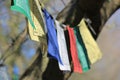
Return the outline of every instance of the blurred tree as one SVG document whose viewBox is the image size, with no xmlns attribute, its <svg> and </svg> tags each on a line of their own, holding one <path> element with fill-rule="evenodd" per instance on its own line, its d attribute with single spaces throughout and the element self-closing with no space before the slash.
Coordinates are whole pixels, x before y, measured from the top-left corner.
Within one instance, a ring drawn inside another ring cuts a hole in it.
<svg viewBox="0 0 120 80">
<path fill-rule="evenodd" d="M 35 54 L 30 61 L 27 61 L 24 54 L 22 53 L 22 49 L 25 43 L 26 42 L 28 41 L 29 43 L 29 38 L 27 34 L 27 28 L 26 21 L 24 16 L 16 12 L 11 11 L 10 8 L 10 0 L 0 0 L 0 53 L 5 60 L 5 64 L 7 64 L 9 69 L 10 74 L 12 74 L 13 65 L 16 64 L 19 66 L 20 66 L 20 71 L 21 80 L 42 80 L 41 70 L 40 69 L 42 62 L 41 57 L 41 55 L 42 57 L 39 43 L 35 43 L 36 44 L 31 46 L 33 47 L 28 46 L 26 47 L 33 48 L 34 46 L 35 51 L 32 52 Z M 107 0 L 91 0 L 93 1 L 85 0 L 71 0 L 69 3 L 69 0 L 66 0 L 68 4 L 66 5 L 66 3 L 62 0 L 61 0 L 63 4 L 63 7 L 66 6 L 63 10 L 62 11 L 57 9 L 54 7 L 52 6 L 54 5 L 53 3 L 50 10 L 50 7 L 48 7 L 52 4 L 50 4 L 58 0 L 41 0 L 41 1 L 52 15 L 56 16 L 57 14 L 57 18 L 56 19 L 65 24 L 69 24 L 74 27 L 75 26 L 78 24 L 83 17 L 88 18 L 92 21 L 92 24 L 91 24 L 97 35 L 94 35 L 93 33 L 94 38 L 96 39 L 103 25 L 110 16 L 120 4 L 120 0 L 111 0 L 110 2 Z M 67 74 L 62 73 L 59 69 L 56 61 L 54 60 L 50 60 L 48 64 L 47 70 L 45 73 L 44 78 L 43 80 L 46 80 L 46 76 L 47 78 L 48 76 L 49 80 L 66 80 L 70 77 L 71 73 L 65 73 Z M 53 74 L 48 74 L 53 68 L 54 70 Z M 30 44 L 35 44 L 33 43 L 35 42 L 30 42 Z M 26 69 L 26 66 L 27 67 L 29 68 Z M 73 80 L 77 80 L 77 78 Z M 24 64 L 25 68 L 23 67 Z M 53 9 L 53 13 L 52 11 Z"/>
</svg>

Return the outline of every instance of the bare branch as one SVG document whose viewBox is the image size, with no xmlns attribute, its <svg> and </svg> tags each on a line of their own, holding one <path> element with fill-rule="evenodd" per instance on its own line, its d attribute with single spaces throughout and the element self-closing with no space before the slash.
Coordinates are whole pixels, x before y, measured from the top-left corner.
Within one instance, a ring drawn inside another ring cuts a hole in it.
<svg viewBox="0 0 120 80">
<path fill-rule="evenodd" d="M 4 61 L 9 57 L 14 54 L 12 54 L 12 53 L 17 51 L 22 43 L 25 41 L 25 38 L 27 34 L 27 26 L 16 38 L 13 42 L 14 43 L 11 43 L 3 54 L 2 57 L 3 61 Z"/>
</svg>

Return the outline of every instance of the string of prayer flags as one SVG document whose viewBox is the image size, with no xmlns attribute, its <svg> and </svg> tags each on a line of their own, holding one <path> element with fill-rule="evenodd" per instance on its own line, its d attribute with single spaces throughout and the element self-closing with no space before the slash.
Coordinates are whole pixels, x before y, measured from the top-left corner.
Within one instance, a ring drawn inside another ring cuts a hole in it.
<svg viewBox="0 0 120 80">
<path fill-rule="evenodd" d="M 100 58 L 101 60 L 102 54 L 99 47 L 98 46 L 96 42 L 93 38 L 87 27 L 86 23 L 85 25 L 85 21 L 83 18 L 78 26 L 79 26 L 80 33 L 84 43 L 86 47 L 89 59 L 91 64 L 92 64 L 99 60 Z"/>
<path fill-rule="evenodd" d="M 74 27 L 74 31 L 76 39 L 76 44 L 78 53 L 78 57 L 82 67 L 83 72 L 85 72 L 89 70 L 90 68 L 90 66 L 87 53 L 86 48 L 85 48 L 83 43 L 81 37 L 79 30 L 79 28 L 78 27 Z"/>
<path fill-rule="evenodd" d="M 85 23 L 85 21 L 83 18 L 81 21 L 76 27 L 72 28 L 68 26 L 65 25 L 64 29 L 58 21 L 53 19 L 53 17 L 49 14 L 45 8 L 41 7 L 41 3 L 37 0 L 13 0 L 13 4 L 10 9 L 20 12 L 25 15 L 28 19 L 29 20 L 27 24 L 28 24 L 28 28 L 29 34 L 31 39 L 35 41 L 40 42 L 41 46 L 42 55 L 43 57 L 41 64 L 42 64 L 41 71 L 44 72 L 47 67 L 47 65 L 49 61 L 49 58 L 57 59 L 60 70 L 65 71 L 72 71 L 71 69 L 70 62 L 71 61 L 73 65 L 73 70 L 75 72 L 82 73 L 87 71 L 90 69 L 90 65 L 94 63 L 99 60 L 102 56 L 102 54 L 96 42 L 93 38 L 90 32 Z M 49 57 L 48 59 L 48 54 L 49 56 Z M 66 34 L 67 32 L 67 36 Z"/>
<path fill-rule="evenodd" d="M 61 58 L 63 64 L 61 64 L 59 63 L 60 70 L 65 71 L 71 71 L 70 65 L 69 61 L 67 48 L 66 43 L 64 32 L 64 30 L 60 25 L 60 24 L 56 19 L 55 21 L 57 32 L 57 36 L 59 49 L 60 58 Z"/>
<path fill-rule="evenodd" d="M 29 0 L 15 0 L 11 1 L 13 2 L 11 7 L 11 11 L 12 10 L 19 12 L 23 14 L 27 17 L 31 24 L 34 30 L 35 28 L 35 26 L 32 20 L 30 13 Z"/>
</svg>

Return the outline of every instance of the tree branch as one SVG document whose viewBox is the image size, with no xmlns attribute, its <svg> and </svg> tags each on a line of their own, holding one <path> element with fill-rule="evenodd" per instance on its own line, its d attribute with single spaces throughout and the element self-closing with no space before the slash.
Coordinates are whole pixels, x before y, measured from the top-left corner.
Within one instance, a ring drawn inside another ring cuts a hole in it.
<svg viewBox="0 0 120 80">
<path fill-rule="evenodd" d="M 25 40 L 25 38 L 27 34 L 27 26 L 16 38 L 8 47 L 5 52 L 4 52 L 2 56 L 2 60 L 4 61 L 9 57 L 12 55 L 13 55 L 13 53 L 17 51 L 21 45 Z"/>
<path fill-rule="evenodd" d="M 31 75 L 36 77 L 36 75 L 38 74 L 41 75 L 39 73 L 40 69 L 39 69 L 41 62 L 41 53 L 40 46 L 37 50 L 35 55 L 34 58 L 33 63 L 32 61 L 29 67 L 28 67 L 20 78 L 19 80 L 24 80 L 26 78 L 32 77 L 29 75 L 33 74 Z M 35 79 L 29 79 L 30 80 L 37 80 Z M 37 72 L 37 74 L 35 73 Z M 27 79 L 27 80 L 28 80 L 28 79 Z"/>
</svg>

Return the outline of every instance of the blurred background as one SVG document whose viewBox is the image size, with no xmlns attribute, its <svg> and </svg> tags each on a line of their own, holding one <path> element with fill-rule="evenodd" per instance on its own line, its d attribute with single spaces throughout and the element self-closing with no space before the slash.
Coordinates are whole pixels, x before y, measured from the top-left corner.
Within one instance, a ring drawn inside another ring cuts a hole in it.
<svg viewBox="0 0 120 80">
<path fill-rule="evenodd" d="M 0 59 L 4 57 L 5 59 L 5 64 L 7 67 L 7 69 L 11 78 L 13 78 L 17 73 L 18 77 L 23 74 L 23 73 L 29 65 L 30 63 L 34 58 L 34 56 L 39 45 L 37 42 L 31 41 L 27 33 L 26 27 L 26 23 L 25 16 L 17 12 L 11 11 L 10 9 L 11 1 L 9 0 L 0 0 Z M 104 48 L 103 54 L 103 58 L 95 64 L 91 66 L 91 70 L 87 72 L 82 74 L 78 74 L 76 73 L 71 75 L 77 76 L 79 75 L 79 77 L 77 77 L 77 79 L 71 77 L 71 80 L 120 80 L 120 57 L 119 59 L 120 54 L 120 50 L 118 49 L 117 49 L 118 51 L 117 52 L 113 52 L 107 53 L 109 51 L 106 51 L 106 53 Z M 42 3 L 44 3 L 45 7 L 50 13 L 54 18 L 55 18 L 60 11 L 67 5 L 70 0 L 41 0 Z M 115 0 L 119 2 L 114 3 L 116 4 L 120 3 L 120 0 Z M 114 5 L 110 5 L 108 6 L 112 6 Z M 111 46 L 113 45 L 109 45 L 109 47 Z M 17 39 L 17 43 L 16 41 Z M 108 50 L 107 48 L 106 50 Z"/>
</svg>

